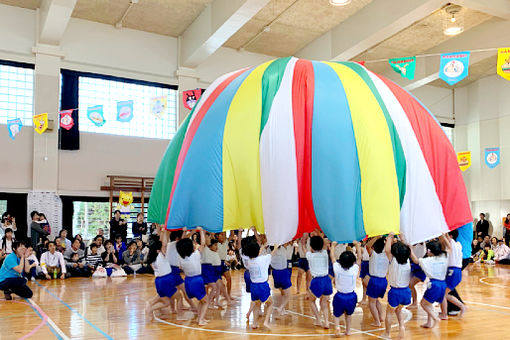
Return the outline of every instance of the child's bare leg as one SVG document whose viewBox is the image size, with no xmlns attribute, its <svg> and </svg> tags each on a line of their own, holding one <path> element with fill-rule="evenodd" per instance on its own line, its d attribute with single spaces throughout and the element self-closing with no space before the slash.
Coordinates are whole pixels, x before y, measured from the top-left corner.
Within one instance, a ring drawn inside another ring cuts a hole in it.
<svg viewBox="0 0 510 340">
<path fill-rule="evenodd" d="M 416 285 L 416 284 L 420 282 L 420 280 L 416 277 L 412 277 L 410 281 L 409 287 L 410 287 L 412 298 L 412 302 L 410 306 L 407 307 L 409 308 L 417 308 L 418 304 Z"/>
<path fill-rule="evenodd" d="M 381 304 L 378 298 L 376 304 L 376 305 L 379 317 L 379 319 L 382 323 L 383 317 L 383 309 Z"/>
<path fill-rule="evenodd" d="M 177 315 L 176 318 L 178 321 L 182 321 L 187 320 L 187 319 L 184 314 L 183 305 L 182 307 L 183 298 L 181 293 L 178 289 L 177 291 L 172 298 L 173 301 L 171 302 L 175 303 L 176 307 L 176 311 Z"/>
<path fill-rule="evenodd" d="M 225 278 L 227 283 L 226 287 L 228 296 L 229 298 L 228 297 L 229 301 L 231 298 L 231 294 L 232 282 L 231 275 L 230 271 L 226 271 L 223 275 Z"/>
<path fill-rule="evenodd" d="M 271 328 L 269 322 L 272 311 L 273 301 L 271 297 L 269 297 L 265 304 L 265 314 L 264 325 L 265 327 L 270 329 Z"/>
<path fill-rule="evenodd" d="M 381 325 L 381 321 L 379 316 L 379 312 L 377 308 L 377 299 L 369 297 L 368 296 L 369 301 L 369 305 L 370 311 L 373 317 L 374 321 L 371 325 L 378 327 L 382 326 Z"/>
<path fill-rule="evenodd" d="M 433 310 L 433 305 L 424 299 L 421 300 L 421 305 L 423 309 L 424 309 L 428 316 L 427 323 L 420 325 L 425 328 L 433 328 L 436 324 L 438 320 L 438 319 L 435 315 L 434 308 Z"/>
<path fill-rule="evenodd" d="M 198 324 L 199 326 L 203 326 L 207 324 L 208 322 L 209 321 L 205 320 L 205 316 L 208 308 L 208 302 L 207 304 L 208 299 L 207 295 L 199 301 L 199 309 Z"/>
<path fill-rule="evenodd" d="M 253 329 L 257 329 L 258 327 L 258 321 L 260 314 L 260 309 L 261 303 L 259 300 L 255 302 L 255 305 L 253 309 L 253 322 L 252 327 Z"/>
<path fill-rule="evenodd" d="M 368 284 L 369 277 L 368 275 L 364 277 L 362 281 L 363 291 L 363 295 L 362 300 L 358 303 L 361 305 L 366 304 L 367 302 L 367 297 L 366 293 Z"/>
<path fill-rule="evenodd" d="M 388 303 L 386 310 L 385 325 L 385 332 L 383 335 L 384 338 L 389 338 L 390 336 L 391 326 L 393 309 Z"/>
<path fill-rule="evenodd" d="M 396 309 L 395 312 L 398 320 L 399 326 L 399 339 L 404 339 L 405 335 L 405 327 L 403 318 L 402 311 L 403 306 L 399 305 Z"/>
<path fill-rule="evenodd" d="M 190 307 L 191 310 L 195 312 L 198 312 L 197 307 L 193 302 L 187 295 L 187 294 L 185 290 L 184 283 L 183 283 L 176 287 L 180 290 L 183 297 L 186 301 Z"/>
<path fill-rule="evenodd" d="M 329 329 L 329 297 L 327 296 L 322 296 L 320 299 L 321 312 L 323 320 L 323 326 L 325 329 Z"/>
<path fill-rule="evenodd" d="M 282 290 L 281 291 L 282 295 L 282 299 L 279 307 L 278 308 L 278 314 L 280 315 L 284 314 L 285 308 L 287 305 L 289 301 L 291 292 L 290 286 L 289 288 Z"/>
<path fill-rule="evenodd" d="M 230 295 L 228 292 L 227 288 L 221 279 L 218 282 L 218 302 L 219 300 L 219 294 L 221 293 L 226 300 L 228 305 L 230 305 L 232 304 L 232 300 Z M 228 284 L 228 281 L 227 282 Z"/>
<path fill-rule="evenodd" d="M 254 301 L 251 301 L 249 310 L 248 311 L 246 315 L 246 316 L 247 322 L 249 318 L 251 313 L 253 312 L 256 304 Z"/>
<path fill-rule="evenodd" d="M 312 293 L 308 293 L 310 306 L 314 315 L 316 319 L 314 325 L 318 326 L 322 326 L 321 318 L 320 317 L 319 312 L 316 305 L 316 299 L 317 299 Z"/>
<path fill-rule="evenodd" d="M 349 315 L 345 314 L 346 324 L 346 328 L 345 335 L 350 335 L 351 333 L 351 323 L 352 315 Z"/>
<path fill-rule="evenodd" d="M 449 294 L 446 294 L 445 297 L 446 300 L 457 306 L 460 310 L 459 314 L 458 315 L 459 318 L 463 318 L 462 317 L 466 310 L 467 309 L 465 305 L 458 299 L 454 296 Z"/>
<path fill-rule="evenodd" d="M 301 288 L 302 277 L 304 273 L 304 272 L 300 267 L 297 272 L 296 285 L 296 290 L 297 294 L 300 294 Z"/>
<path fill-rule="evenodd" d="M 334 318 L 335 330 L 335 337 L 339 337 L 341 336 L 340 323 L 339 325 L 340 319 L 340 317 L 336 317 Z"/>
</svg>

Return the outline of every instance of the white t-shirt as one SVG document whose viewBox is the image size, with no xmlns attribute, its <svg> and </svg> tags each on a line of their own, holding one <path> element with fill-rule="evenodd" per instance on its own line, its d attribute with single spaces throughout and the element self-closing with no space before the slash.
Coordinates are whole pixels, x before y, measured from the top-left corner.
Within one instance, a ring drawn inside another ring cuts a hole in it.
<svg viewBox="0 0 510 340">
<path fill-rule="evenodd" d="M 333 263 L 333 268 L 335 276 L 335 283 L 337 291 L 341 293 L 350 293 L 354 292 L 356 286 L 356 282 L 359 272 L 359 268 L 358 264 L 355 264 L 348 269 L 347 270 L 341 267 L 341 265 L 337 262 Z"/>
<path fill-rule="evenodd" d="M 218 247 L 217 253 L 219 254 L 220 260 L 226 260 L 226 255 L 227 257 L 229 243 L 228 240 L 226 240 L 222 243 L 218 242 L 217 245 L 217 249 Z"/>
<path fill-rule="evenodd" d="M 448 263 L 448 258 L 444 255 L 437 256 L 427 257 L 419 259 L 419 264 L 422 269 L 425 273 L 430 279 L 445 280 L 447 271 Z"/>
<path fill-rule="evenodd" d="M 386 277 L 388 270 L 389 262 L 388 258 L 384 252 L 384 251 L 380 253 L 379 254 L 374 251 L 373 250 L 371 256 L 370 254 L 369 263 L 369 272 L 370 276 L 375 276 L 381 278 Z"/>
<path fill-rule="evenodd" d="M 449 267 L 453 267 L 462 268 L 462 259 L 463 261 L 462 247 L 461 243 L 451 239 L 450 242 L 451 249 L 448 255 L 448 265 Z"/>
<path fill-rule="evenodd" d="M 243 265 L 247 270 L 248 268 L 249 257 L 245 255 L 243 255 L 242 250 L 241 248 L 239 251 Z"/>
<path fill-rule="evenodd" d="M 335 248 L 334 253 L 335 259 L 339 259 L 341 254 L 345 251 L 347 250 L 347 244 L 337 244 Z"/>
<path fill-rule="evenodd" d="M 320 277 L 327 276 L 329 271 L 329 267 L 328 254 L 326 250 L 322 250 L 318 252 L 307 252 L 306 257 L 308 261 L 310 270 L 312 277 Z"/>
<path fill-rule="evenodd" d="M 288 245 L 285 247 L 287 258 L 287 260 L 292 260 L 292 259 L 294 252 L 294 246 L 292 245 Z"/>
<path fill-rule="evenodd" d="M 408 287 L 411 277 L 411 267 L 408 259 L 406 264 L 399 264 L 395 258 L 393 258 L 389 266 L 388 282 L 391 287 L 398 288 L 403 288 Z"/>
<path fill-rule="evenodd" d="M 186 276 L 191 277 L 199 275 L 201 275 L 201 255 L 200 251 L 196 250 L 188 257 L 184 258 L 183 258 L 179 256 L 179 261 L 181 269 L 182 269 Z"/>
<path fill-rule="evenodd" d="M 272 256 L 271 263 L 271 267 L 276 270 L 280 270 L 287 269 L 287 253 L 285 248 L 283 247 L 279 247 L 274 253 Z"/>
<path fill-rule="evenodd" d="M 204 248 L 201 255 L 202 259 L 202 263 L 206 264 L 210 264 L 214 266 L 218 266 L 221 265 L 221 260 L 219 255 L 218 252 L 213 251 L 209 248 L 208 247 L 204 247 Z"/>
<path fill-rule="evenodd" d="M 424 243 L 420 243 L 413 245 L 413 252 L 417 258 L 421 258 L 425 257 L 426 251 L 427 253 L 426 247 Z"/>
<path fill-rule="evenodd" d="M 180 257 L 177 251 L 176 246 L 177 241 L 172 241 L 167 244 L 166 258 L 170 265 L 175 267 L 179 267 L 179 259 Z"/>
<path fill-rule="evenodd" d="M 362 261 L 369 261 L 370 257 L 369 253 L 368 252 L 365 247 L 360 248 L 362 249 Z"/>
<path fill-rule="evenodd" d="M 250 273 L 250 278 L 253 283 L 260 283 L 267 282 L 268 278 L 268 272 L 269 266 L 271 262 L 271 254 L 267 254 L 265 255 L 261 255 L 253 259 L 249 258 L 245 258 L 247 265 L 247 267 Z"/>
<path fill-rule="evenodd" d="M 0 239 L 0 248 L 2 251 L 3 249 L 5 254 L 9 254 L 12 253 L 12 240 L 5 240 L 5 251 L 4 248 L 3 239 Z"/>
<path fill-rule="evenodd" d="M 162 253 L 159 253 L 156 259 L 155 264 L 153 264 L 154 272 L 156 277 L 162 277 L 167 275 L 171 273 L 172 272 L 171 267 L 168 261 Z"/>
</svg>

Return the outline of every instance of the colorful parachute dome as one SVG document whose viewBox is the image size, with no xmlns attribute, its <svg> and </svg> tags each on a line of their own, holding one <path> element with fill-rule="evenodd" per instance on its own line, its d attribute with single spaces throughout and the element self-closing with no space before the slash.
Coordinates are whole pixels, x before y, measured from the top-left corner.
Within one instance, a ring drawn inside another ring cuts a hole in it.
<svg viewBox="0 0 510 340">
<path fill-rule="evenodd" d="M 453 147 L 433 115 L 413 96 L 386 78 L 376 75 L 357 63 L 308 61 L 289 57 L 273 60 L 256 67 L 241 70 L 221 76 L 206 90 L 169 145 L 156 176 L 150 199 L 148 219 L 172 229 L 201 226 L 207 231 L 218 232 L 255 226 L 259 232 L 265 233 L 270 244 L 282 244 L 317 228 L 321 229 L 330 240 L 348 242 L 391 232 L 400 233 L 412 244 L 424 241 L 472 222 L 466 190 Z"/>
</svg>

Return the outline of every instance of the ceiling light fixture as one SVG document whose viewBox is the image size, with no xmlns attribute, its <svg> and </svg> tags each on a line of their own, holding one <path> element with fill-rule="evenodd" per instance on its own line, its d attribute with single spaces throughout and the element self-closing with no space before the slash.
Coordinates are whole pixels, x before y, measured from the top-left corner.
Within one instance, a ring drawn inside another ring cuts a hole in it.
<svg viewBox="0 0 510 340">
<path fill-rule="evenodd" d="M 329 3 L 334 6 L 344 6 L 349 4 L 350 2 L 351 4 L 351 0 L 329 0 Z"/>
<path fill-rule="evenodd" d="M 451 4 L 447 4 L 444 9 L 445 18 L 443 22 L 443 32 L 445 35 L 452 36 L 462 33 L 464 30 L 464 20 L 463 14 L 462 7 L 457 5 Z"/>
</svg>

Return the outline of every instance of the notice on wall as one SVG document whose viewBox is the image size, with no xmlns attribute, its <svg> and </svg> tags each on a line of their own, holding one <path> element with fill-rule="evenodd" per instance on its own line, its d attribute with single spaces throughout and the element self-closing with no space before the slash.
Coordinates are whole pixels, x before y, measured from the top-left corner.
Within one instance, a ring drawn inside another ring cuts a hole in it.
<svg viewBox="0 0 510 340">
<path fill-rule="evenodd" d="M 44 213 L 51 228 L 51 233 L 48 238 L 53 239 L 57 237 L 59 232 L 62 228 L 62 202 L 60 198 L 55 192 L 39 191 L 30 191 L 27 196 L 27 217 L 28 225 L 27 236 L 30 237 L 31 233 L 30 227 L 31 221 L 30 213 L 34 210 L 41 213 Z"/>
</svg>

